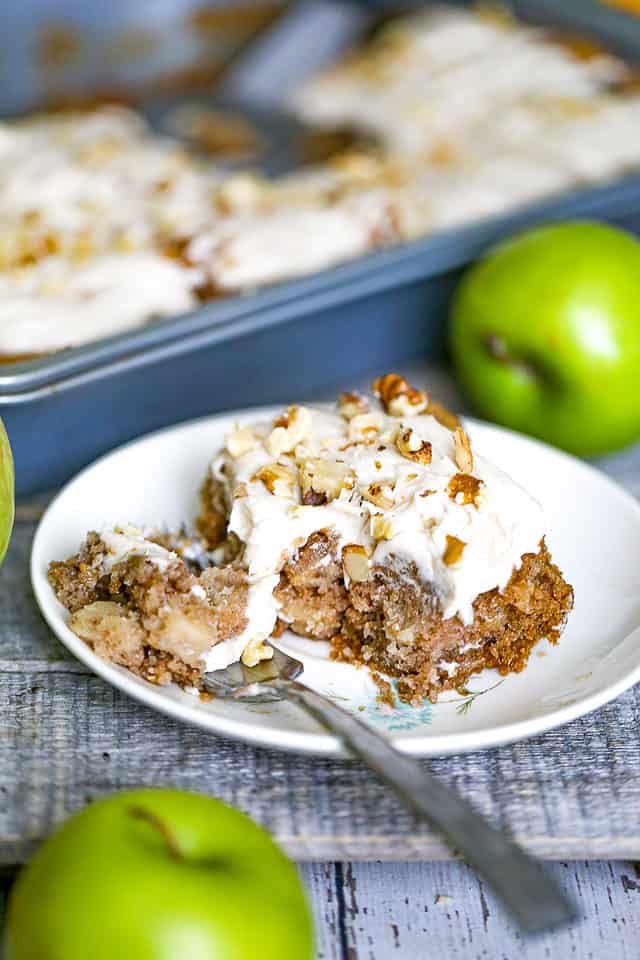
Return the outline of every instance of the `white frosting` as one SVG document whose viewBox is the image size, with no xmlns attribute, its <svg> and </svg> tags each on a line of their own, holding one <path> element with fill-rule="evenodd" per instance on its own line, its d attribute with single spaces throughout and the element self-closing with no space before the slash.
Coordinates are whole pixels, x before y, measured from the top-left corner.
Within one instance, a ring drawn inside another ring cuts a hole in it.
<svg viewBox="0 0 640 960">
<path fill-rule="evenodd" d="M 354 427 L 340 415 L 309 407 L 311 426 L 292 452 L 273 457 L 264 444 L 274 427 L 271 423 L 251 424 L 254 447 L 236 458 L 225 451 L 211 466 L 215 476 L 225 484 L 231 505 L 229 528 L 245 544 L 242 558 L 249 577 L 249 626 L 233 644 L 219 645 L 214 652 L 216 668 L 237 659 L 247 639 L 264 639 L 271 634 L 279 611 L 273 593 L 282 566 L 315 531 L 326 530 L 336 535 L 340 551 L 346 544 L 359 544 L 369 552 L 371 564 L 392 564 L 399 570 L 408 563 L 414 563 L 421 577 L 435 588 L 445 619 L 457 615 L 468 625 L 473 620 L 473 601 L 484 591 L 504 588 L 525 553 L 536 552 L 545 529 L 541 507 L 512 479 L 474 451 L 473 476 L 482 481 L 476 503 L 465 504 L 452 499 L 447 488 L 452 476 L 461 472 L 455 461 L 454 435 L 428 414 L 404 418 L 386 415 L 377 402 L 372 406 L 379 428 L 372 442 L 352 442 Z M 353 476 L 353 488 L 344 488 L 336 498 L 318 506 L 303 505 L 298 467 L 311 458 L 339 464 Z M 401 455 L 394 438 L 409 427 L 417 438 L 432 445 L 432 460 L 427 466 Z M 296 479 L 290 488 L 277 487 L 274 495 L 256 473 L 274 462 L 294 472 Z M 388 484 L 394 504 L 384 509 L 366 499 L 371 484 Z M 462 560 L 450 566 L 443 560 L 449 536 L 464 542 Z M 371 526 L 382 519 L 389 522 L 388 539 L 375 539 Z"/>
<path fill-rule="evenodd" d="M 294 96 L 294 107 L 311 126 L 350 125 L 377 136 L 380 148 L 269 181 L 200 164 L 175 141 L 153 134 L 133 111 L 108 106 L 86 113 L 52 114 L 0 125 L 0 355 L 18 355 L 63 349 L 135 327 L 154 318 L 180 314 L 198 305 L 194 290 L 205 280 L 220 291 L 235 292 L 318 271 L 385 245 L 493 215 L 582 183 L 598 181 L 637 166 L 640 159 L 640 96 L 631 90 L 613 92 L 610 85 L 627 78 L 625 64 L 604 54 L 582 60 L 540 30 L 504 22 L 469 10 L 449 9 L 423 12 L 388 25 L 378 42 L 307 82 Z M 190 265 L 164 255 L 175 243 L 185 247 Z"/>
<path fill-rule="evenodd" d="M 0 215 L 4 221 L 37 215 L 39 228 L 76 234 L 83 232 L 86 241 L 99 248 L 112 244 L 117 237 L 134 245 L 150 243 L 158 233 L 191 233 L 209 219 L 214 189 L 220 177 L 216 170 L 200 168 L 177 142 L 151 134 L 140 116 L 122 107 L 103 107 L 86 113 L 44 114 L 22 121 L 0 123 Z"/>
<path fill-rule="evenodd" d="M 0 124 L 0 353 L 12 354 L 44 352 L 77 345 L 142 324 L 155 317 L 179 314 L 197 305 L 194 289 L 202 274 L 162 254 L 166 242 L 192 234 L 214 217 L 213 194 L 219 175 L 199 168 L 175 142 L 151 135 L 140 117 L 124 108 L 106 107 L 86 113 L 41 115 L 25 121 Z"/>
<path fill-rule="evenodd" d="M 277 615 L 277 605 L 272 594 L 280 578 L 276 574 L 255 579 L 249 588 L 247 607 L 245 612 L 247 619 L 247 626 L 237 637 L 219 643 L 203 656 L 204 667 L 206 672 L 222 669 L 239 660 L 250 643 L 264 641 L 272 633 Z"/>
<path fill-rule="evenodd" d="M 195 308 L 197 301 L 193 293 L 194 282 L 202 275 L 156 252 L 149 251 L 126 254 L 110 253 L 95 257 L 85 263 L 72 265 L 60 257 L 49 257 L 33 266 L 0 275 L 0 353 L 12 355 L 51 351 L 79 345 L 138 326 L 152 318 L 179 314 Z"/>
<path fill-rule="evenodd" d="M 376 46 L 312 79 L 293 95 L 294 104 L 306 120 L 323 125 L 350 123 L 378 134 L 394 152 L 421 152 L 430 137 L 452 135 L 481 121 L 483 138 L 487 135 L 483 124 L 497 113 L 528 104 L 533 111 L 541 102 L 562 99 L 585 102 L 601 91 L 604 83 L 624 77 L 625 67 L 614 58 L 602 56 L 586 61 L 578 59 L 560 45 L 547 42 L 543 31 L 483 19 L 473 12 L 449 9 L 428 12 L 392 23 Z"/>
<path fill-rule="evenodd" d="M 321 126 L 347 124 L 376 133 L 384 146 L 379 188 L 386 190 L 401 236 L 408 238 L 494 215 L 586 181 L 598 181 L 637 165 L 640 159 L 640 96 L 630 93 L 610 95 L 609 84 L 624 78 L 627 70 L 620 60 L 602 55 L 583 61 L 559 44 L 550 42 L 544 31 L 485 19 L 470 11 L 447 9 L 419 14 L 390 24 L 379 43 L 308 81 L 293 97 L 293 106 L 307 122 Z"/>
<path fill-rule="evenodd" d="M 127 526 L 101 531 L 100 538 L 107 548 L 107 552 L 102 561 L 102 568 L 104 573 L 110 573 L 115 565 L 132 557 L 143 557 L 158 567 L 161 571 L 165 571 L 171 563 L 179 560 L 177 554 L 146 538 L 139 528 L 132 526 Z"/>
<path fill-rule="evenodd" d="M 219 289 L 236 290 L 250 288 L 286 278 L 314 272 L 362 254 L 394 238 L 389 216 L 388 199 L 383 192 L 347 197 L 342 205 L 324 206 L 322 196 L 315 196 L 315 206 L 310 204 L 231 217 L 218 221 L 212 229 L 202 232 L 190 245 L 187 252 L 190 260 L 204 269 L 211 280 Z"/>
</svg>

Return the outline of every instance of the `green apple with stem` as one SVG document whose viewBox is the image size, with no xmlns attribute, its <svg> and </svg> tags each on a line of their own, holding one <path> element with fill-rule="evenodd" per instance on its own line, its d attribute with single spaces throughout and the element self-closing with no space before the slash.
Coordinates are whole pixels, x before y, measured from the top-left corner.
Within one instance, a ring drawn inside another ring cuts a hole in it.
<svg viewBox="0 0 640 960">
<path fill-rule="evenodd" d="M 600 455 L 620 448 L 640 438 L 640 243 L 629 234 L 612 226 L 591 222 L 570 222 L 533 229 L 497 247 L 465 274 L 452 303 L 450 341 L 453 360 L 463 390 L 481 416 L 522 432 L 526 432 L 581 456 Z"/>
<path fill-rule="evenodd" d="M 87 806 L 47 840 L 18 877 L 10 896 L 4 938 L 5 960 L 188 960 L 311 960 L 313 953 L 312 926 L 306 897 L 296 869 L 267 833 L 245 815 L 215 799 L 176 790 L 150 789 L 121 793 Z"/>
</svg>

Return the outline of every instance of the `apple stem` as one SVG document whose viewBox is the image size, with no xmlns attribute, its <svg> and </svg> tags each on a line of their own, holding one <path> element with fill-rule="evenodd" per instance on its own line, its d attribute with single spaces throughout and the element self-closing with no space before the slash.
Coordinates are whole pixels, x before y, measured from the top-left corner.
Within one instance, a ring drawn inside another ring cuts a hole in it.
<svg viewBox="0 0 640 960">
<path fill-rule="evenodd" d="M 129 807 L 129 813 L 134 817 L 147 823 L 155 829 L 161 836 L 165 843 L 170 856 L 177 861 L 184 861 L 184 856 L 174 837 L 166 823 L 161 818 L 151 811 L 142 807 Z"/>
<path fill-rule="evenodd" d="M 488 352 L 492 358 L 498 362 L 506 365 L 518 370 L 530 379 L 535 380 L 540 379 L 539 371 L 531 362 L 511 355 L 505 342 L 502 338 L 495 334 L 489 334 L 485 335 L 485 345 Z"/>
<path fill-rule="evenodd" d="M 497 334 L 487 334 L 485 338 L 485 343 L 488 351 L 493 359 L 503 362 L 507 362 L 509 358 L 507 348 L 505 342 Z"/>
</svg>

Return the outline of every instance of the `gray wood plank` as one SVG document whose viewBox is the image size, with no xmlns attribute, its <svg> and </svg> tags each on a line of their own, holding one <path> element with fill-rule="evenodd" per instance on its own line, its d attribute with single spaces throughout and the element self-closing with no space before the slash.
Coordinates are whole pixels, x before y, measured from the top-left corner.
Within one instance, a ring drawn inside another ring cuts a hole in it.
<svg viewBox="0 0 640 960">
<path fill-rule="evenodd" d="M 639 867 L 631 863 L 576 862 L 551 864 L 547 868 L 579 905 L 580 921 L 565 930 L 524 940 L 491 893 L 465 865 L 457 863 L 389 864 L 307 864 L 302 871 L 314 906 L 318 960 L 410 960 L 435 955 L 453 960 L 539 960 L 574 957 L 585 960 L 637 960 L 640 934 L 640 894 Z"/>
<path fill-rule="evenodd" d="M 0 660 L 5 670 L 11 662 L 21 667 L 26 661 L 72 661 L 72 657 L 47 628 L 33 597 L 30 581 L 29 568 L 31 545 L 36 524 L 37 515 L 28 522 L 17 521 L 5 561 L 0 570 Z"/>
</svg>

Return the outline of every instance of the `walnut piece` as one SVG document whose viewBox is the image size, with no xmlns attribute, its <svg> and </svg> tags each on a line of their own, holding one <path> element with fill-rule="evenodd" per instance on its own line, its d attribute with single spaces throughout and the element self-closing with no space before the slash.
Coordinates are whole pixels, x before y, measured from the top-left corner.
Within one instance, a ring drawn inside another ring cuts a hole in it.
<svg viewBox="0 0 640 960">
<path fill-rule="evenodd" d="M 374 413 L 357 414 L 350 420 L 348 434 L 349 442 L 357 442 L 370 443 L 374 442 L 382 426 L 382 419 L 378 414 Z"/>
<path fill-rule="evenodd" d="M 325 460 L 318 458 L 311 458 L 302 462 L 299 469 L 299 475 L 303 504 L 313 506 L 325 504 L 337 498 L 343 490 L 352 490 L 356 479 L 352 470 L 342 462 Z"/>
<path fill-rule="evenodd" d="M 369 560 L 367 552 L 363 546 L 355 544 L 347 544 L 344 548 L 342 554 L 342 560 L 345 576 L 354 582 L 363 582 L 367 580 L 369 576 Z"/>
<path fill-rule="evenodd" d="M 446 545 L 443 557 L 443 562 L 448 566 L 454 565 L 461 561 L 464 549 L 466 547 L 466 543 L 454 536 L 446 535 Z"/>
<path fill-rule="evenodd" d="M 312 418 L 309 410 L 305 407 L 291 406 L 287 412 L 286 418 L 278 418 L 276 425 L 265 441 L 265 447 L 272 457 L 278 457 L 285 453 L 291 453 L 298 444 L 304 440 L 310 431 Z"/>
<path fill-rule="evenodd" d="M 373 381 L 373 392 L 381 401 L 387 413 L 393 416 L 412 416 L 423 412 L 427 409 L 429 398 L 426 392 L 417 390 L 409 385 L 407 381 L 398 374 L 391 373 Z"/>
<path fill-rule="evenodd" d="M 252 482 L 258 481 L 262 481 L 272 495 L 290 498 L 294 495 L 296 480 L 296 475 L 293 471 L 282 465 L 274 462 L 266 465 L 259 469 L 251 478 Z"/>
<path fill-rule="evenodd" d="M 467 473 L 457 473 L 450 479 L 447 489 L 448 495 L 453 500 L 465 504 L 472 504 L 477 505 L 481 489 L 483 485 L 483 481 Z"/>
<path fill-rule="evenodd" d="M 396 437 L 396 445 L 399 451 L 405 458 L 424 465 L 430 464 L 432 459 L 432 446 L 430 442 L 422 440 L 415 430 L 408 428 L 401 428 Z"/>
<path fill-rule="evenodd" d="M 458 426 L 454 433 L 454 457 L 457 465 L 461 472 L 466 473 L 472 473 L 474 462 L 469 438 L 466 432 L 462 426 Z"/>
<path fill-rule="evenodd" d="M 235 429 L 226 438 L 225 445 L 228 452 L 234 459 L 238 458 L 251 451 L 256 446 L 257 440 L 250 427 L 247 426 L 243 427 L 236 425 Z"/>
<path fill-rule="evenodd" d="M 443 426 L 453 431 L 460 425 L 460 421 L 456 414 L 450 411 L 443 405 L 430 399 L 428 404 L 427 413 L 432 416 Z"/>
<path fill-rule="evenodd" d="M 338 401 L 338 411 L 346 420 L 350 421 L 356 416 L 368 413 L 370 410 L 369 404 L 365 398 L 359 394 L 354 392 L 347 392 L 340 394 Z"/>
<path fill-rule="evenodd" d="M 383 509 L 390 509 L 394 506 L 395 502 L 393 495 L 393 485 L 388 482 L 373 482 L 361 493 L 363 499 Z"/>
</svg>

